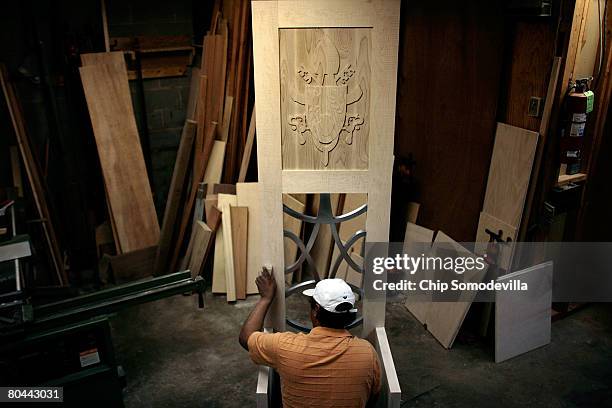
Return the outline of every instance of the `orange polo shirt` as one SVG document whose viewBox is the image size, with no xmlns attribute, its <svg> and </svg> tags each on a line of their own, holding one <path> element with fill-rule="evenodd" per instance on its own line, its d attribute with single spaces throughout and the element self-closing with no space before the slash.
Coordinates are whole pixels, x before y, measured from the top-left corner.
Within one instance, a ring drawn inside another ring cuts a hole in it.
<svg viewBox="0 0 612 408">
<path fill-rule="evenodd" d="M 347 330 L 322 327 L 314 327 L 309 334 L 284 332 L 280 333 L 270 333 L 254 332 L 248 339 L 248 348 L 251 359 L 257 364 L 270 366 L 280 374 L 283 403 L 284 408 L 301 407 L 364 407 L 371 395 L 381 392 L 380 367 L 377 355 L 371 344 L 367 341 L 353 336 Z"/>
</svg>

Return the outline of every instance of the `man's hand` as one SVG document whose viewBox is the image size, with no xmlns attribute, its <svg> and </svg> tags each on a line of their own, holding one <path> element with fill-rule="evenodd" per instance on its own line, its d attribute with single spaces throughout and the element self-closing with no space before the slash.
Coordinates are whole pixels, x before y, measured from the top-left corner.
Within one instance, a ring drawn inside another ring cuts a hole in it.
<svg viewBox="0 0 612 408">
<path fill-rule="evenodd" d="M 276 283 L 273 275 L 269 269 L 264 267 L 261 274 L 256 278 L 256 282 L 261 298 L 257 303 L 249 316 L 243 325 L 239 337 L 239 341 L 242 347 L 246 350 L 248 350 L 248 340 L 253 332 L 262 330 L 265 316 L 276 293 Z"/>
<path fill-rule="evenodd" d="M 272 301 L 276 293 L 276 284 L 275 279 L 271 271 L 264 267 L 261 274 L 256 278 L 256 284 L 262 299 Z"/>
</svg>

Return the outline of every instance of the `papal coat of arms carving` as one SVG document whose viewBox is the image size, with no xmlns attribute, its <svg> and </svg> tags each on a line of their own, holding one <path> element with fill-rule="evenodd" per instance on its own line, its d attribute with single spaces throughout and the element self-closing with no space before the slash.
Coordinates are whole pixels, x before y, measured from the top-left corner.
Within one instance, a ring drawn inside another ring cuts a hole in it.
<svg viewBox="0 0 612 408">
<path fill-rule="evenodd" d="M 338 48 L 327 35 L 323 34 L 319 36 L 308 54 L 309 58 L 297 62 L 293 72 L 288 72 L 287 75 L 295 75 L 296 81 L 303 81 L 303 92 L 297 92 L 296 88 L 287 89 L 287 103 L 295 104 L 287 113 L 285 120 L 290 131 L 289 137 L 295 137 L 302 147 L 309 140 L 319 153 L 320 166 L 327 167 L 330 163 L 330 153 L 341 143 L 351 145 L 365 123 L 366 113 L 350 107 L 363 99 L 367 84 L 356 73 L 358 55 L 341 55 Z"/>
</svg>

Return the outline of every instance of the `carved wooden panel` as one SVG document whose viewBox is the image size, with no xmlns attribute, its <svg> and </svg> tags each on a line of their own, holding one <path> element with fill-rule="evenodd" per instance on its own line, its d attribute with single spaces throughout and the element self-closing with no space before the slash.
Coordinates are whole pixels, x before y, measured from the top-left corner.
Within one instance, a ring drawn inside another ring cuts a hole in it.
<svg viewBox="0 0 612 408">
<path fill-rule="evenodd" d="M 283 169 L 367 169 L 370 117 L 371 37 L 369 28 L 300 28 L 296 29 L 281 29 L 279 35 L 280 45 L 281 113 L 282 161 Z"/>
</svg>

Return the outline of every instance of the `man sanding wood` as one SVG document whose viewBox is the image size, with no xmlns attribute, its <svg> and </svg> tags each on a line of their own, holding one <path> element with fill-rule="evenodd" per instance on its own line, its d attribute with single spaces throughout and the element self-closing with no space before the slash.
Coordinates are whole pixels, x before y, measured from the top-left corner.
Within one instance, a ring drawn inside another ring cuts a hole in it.
<svg viewBox="0 0 612 408">
<path fill-rule="evenodd" d="M 252 360 L 257 364 L 266 365 L 275 369 L 280 374 L 283 405 L 285 408 L 298 407 L 363 407 L 375 400 L 381 389 L 379 361 L 376 352 L 369 342 L 355 337 L 343 327 L 356 318 L 355 297 L 349 285 L 341 279 L 325 279 L 318 282 L 315 288 L 302 292 L 310 298 L 310 316 L 313 328 L 309 334 L 285 332 L 281 333 L 262 333 L 264 319 L 276 292 L 276 283 L 271 273 L 265 269 L 256 281 L 261 297 L 242 327 L 239 338 L 240 343 L 249 353 Z"/>
</svg>

